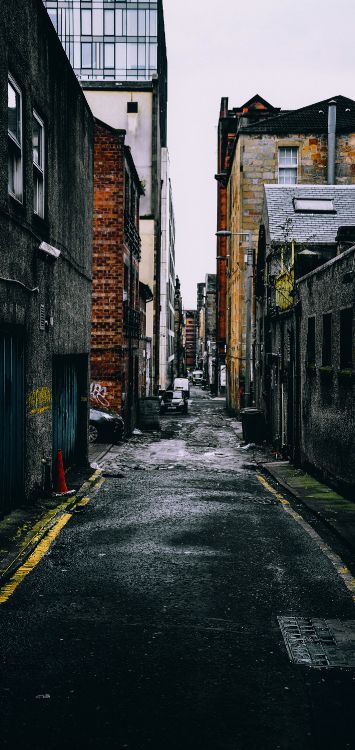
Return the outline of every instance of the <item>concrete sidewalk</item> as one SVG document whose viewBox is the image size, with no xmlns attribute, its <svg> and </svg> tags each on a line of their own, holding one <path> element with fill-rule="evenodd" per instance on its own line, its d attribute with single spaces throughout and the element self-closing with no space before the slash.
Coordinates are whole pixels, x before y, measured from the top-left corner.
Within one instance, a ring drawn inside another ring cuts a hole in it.
<svg viewBox="0 0 355 750">
<path fill-rule="evenodd" d="M 296 468 L 288 461 L 261 463 L 263 470 L 279 483 L 286 491 L 302 502 L 313 512 L 319 516 L 325 521 L 347 542 L 351 549 L 355 551 L 355 497 L 353 502 L 340 495 L 331 488 L 300 469 Z"/>
</svg>

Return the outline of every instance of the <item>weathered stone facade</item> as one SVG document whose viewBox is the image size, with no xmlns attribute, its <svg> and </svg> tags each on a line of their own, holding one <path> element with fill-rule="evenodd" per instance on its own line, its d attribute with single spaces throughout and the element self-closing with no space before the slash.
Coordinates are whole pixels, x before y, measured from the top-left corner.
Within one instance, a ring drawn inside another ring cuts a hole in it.
<svg viewBox="0 0 355 750">
<path fill-rule="evenodd" d="M 296 303 L 300 305 L 299 332 L 300 395 L 300 430 L 299 441 L 300 463 L 316 470 L 325 478 L 354 496 L 355 484 L 355 329 L 354 321 L 355 289 L 355 249 L 354 247 L 296 282 Z M 324 316 L 331 316 L 330 348 L 327 352 L 328 365 L 324 365 Z M 309 327 L 307 322 L 314 319 L 314 356 L 309 362 Z"/>
<path fill-rule="evenodd" d="M 298 121 L 304 124 L 304 130 L 282 132 L 282 114 L 269 120 L 268 131 L 274 127 L 276 132 L 265 132 L 267 120 L 248 126 L 248 111 L 245 112 L 246 126 L 240 118 L 240 126 L 236 136 L 228 173 L 228 195 L 227 228 L 234 234 L 229 241 L 229 278 L 227 296 L 227 306 L 229 310 L 228 327 L 228 403 L 230 410 L 238 412 L 242 404 L 240 397 L 244 389 L 245 368 L 246 296 L 246 273 L 245 258 L 248 238 L 237 233 L 252 232 L 254 248 L 257 248 L 258 235 L 263 201 L 263 185 L 279 182 L 279 147 L 294 147 L 298 151 L 297 184 L 327 184 L 327 103 L 320 103 L 318 107 L 324 120 L 313 132 L 302 110 Z M 345 105 L 337 129 L 335 175 L 336 184 L 355 184 L 355 128 L 350 119 L 346 125 L 346 110 Z M 285 129 L 289 121 L 285 114 Z M 322 104 L 324 111 L 319 108 Z"/>
</svg>

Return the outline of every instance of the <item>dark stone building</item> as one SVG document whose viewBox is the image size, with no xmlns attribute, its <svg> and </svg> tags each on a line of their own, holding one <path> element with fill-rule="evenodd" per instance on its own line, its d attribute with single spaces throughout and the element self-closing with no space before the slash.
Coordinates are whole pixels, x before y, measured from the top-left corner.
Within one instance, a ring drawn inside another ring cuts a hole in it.
<svg viewBox="0 0 355 750">
<path fill-rule="evenodd" d="M 314 469 L 323 477 L 353 497 L 355 490 L 355 331 L 354 323 L 355 284 L 355 245 L 296 282 L 296 305 L 300 312 L 298 324 L 299 334 L 299 454 L 301 463 Z M 353 243 L 355 240 L 355 227 L 352 227 Z"/>
<path fill-rule="evenodd" d="M 255 385 L 257 406 L 264 411 L 270 438 L 277 449 L 297 463 L 309 467 L 345 490 L 354 486 L 354 331 L 353 316 L 354 294 L 354 249 L 348 249 L 355 240 L 355 186 L 266 185 L 262 223 L 260 229 L 256 278 L 256 312 Z"/>
<path fill-rule="evenodd" d="M 48 479 L 48 469 L 55 461 L 58 448 L 63 450 L 65 466 L 87 459 L 88 360 L 90 341 L 91 298 L 93 117 L 41 0 L 2 0 L 0 7 L 0 257 L 0 514 L 35 494 Z"/>
<path fill-rule="evenodd" d="M 127 433 L 131 432 L 137 421 L 139 384 L 139 342 L 141 334 L 140 324 L 141 320 L 139 281 L 140 240 L 139 231 L 139 201 L 142 190 L 130 150 L 125 144 L 125 131 L 115 129 L 96 120 L 94 158 L 94 225 L 93 248 L 93 297 L 91 363 L 91 400 L 93 404 L 106 405 L 122 415 Z"/>
</svg>

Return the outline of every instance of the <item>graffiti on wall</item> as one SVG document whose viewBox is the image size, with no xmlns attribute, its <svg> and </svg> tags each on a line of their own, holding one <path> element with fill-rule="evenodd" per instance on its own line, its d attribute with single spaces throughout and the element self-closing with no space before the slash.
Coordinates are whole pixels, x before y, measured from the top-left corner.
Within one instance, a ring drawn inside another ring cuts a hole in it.
<svg viewBox="0 0 355 750">
<path fill-rule="evenodd" d="M 109 402 L 107 398 L 107 388 L 99 383 L 91 383 L 90 388 L 90 397 L 91 401 L 98 405 L 102 406 L 107 407 L 109 406 Z"/>
<path fill-rule="evenodd" d="M 52 392 L 48 387 L 44 386 L 31 391 L 27 396 L 27 411 L 29 415 L 33 415 L 42 413 L 47 411 L 51 409 L 52 403 Z"/>
</svg>

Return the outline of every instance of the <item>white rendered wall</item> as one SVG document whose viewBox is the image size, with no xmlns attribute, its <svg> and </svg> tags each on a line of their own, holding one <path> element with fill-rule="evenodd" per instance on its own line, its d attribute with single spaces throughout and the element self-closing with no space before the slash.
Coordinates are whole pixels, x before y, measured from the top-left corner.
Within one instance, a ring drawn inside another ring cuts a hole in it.
<svg viewBox="0 0 355 750">
<path fill-rule="evenodd" d="M 161 389 L 165 389 L 170 385 L 174 355 L 174 324 L 175 312 L 174 303 L 175 281 L 175 247 L 174 224 L 170 178 L 170 167 L 169 156 L 167 148 L 163 148 L 161 152 L 161 174 L 162 184 L 161 207 L 161 250 L 160 281 L 161 285 L 160 294 L 160 354 L 159 381 Z"/>
</svg>

